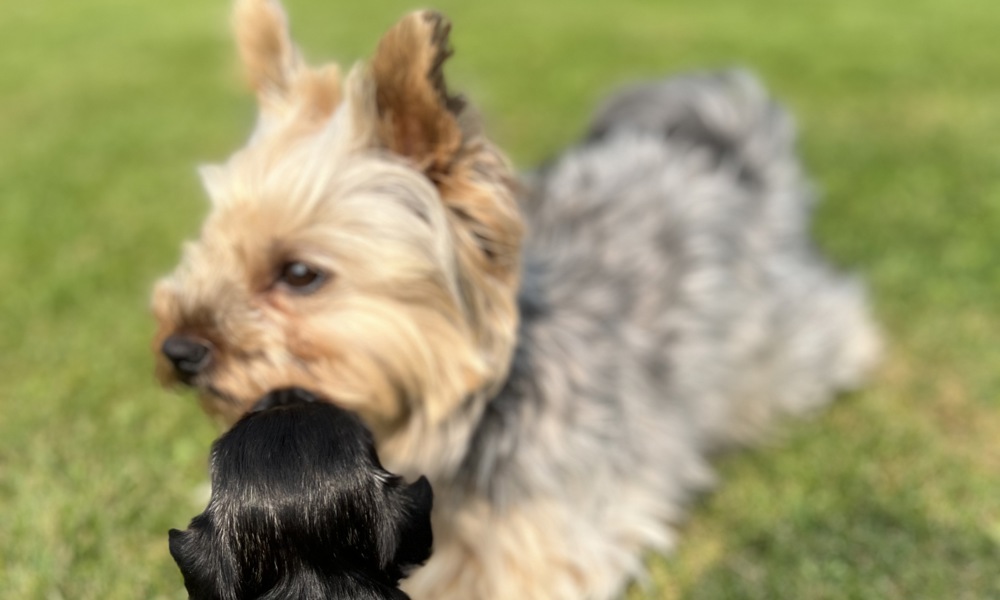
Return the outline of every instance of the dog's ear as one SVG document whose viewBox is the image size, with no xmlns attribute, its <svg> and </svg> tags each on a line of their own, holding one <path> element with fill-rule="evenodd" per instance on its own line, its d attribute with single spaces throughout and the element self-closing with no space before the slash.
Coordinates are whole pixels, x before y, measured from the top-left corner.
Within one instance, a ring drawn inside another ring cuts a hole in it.
<svg viewBox="0 0 1000 600">
<path fill-rule="evenodd" d="M 426 561 L 430 556 L 433 544 L 433 537 L 431 519 L 431 512 L 433 505 L 433 493 L 429 481 L 424 477 L 420 477 L 415 483 L 403 485 L 395 489 L 398 505 L 396 528 L 397 544 L 390 563 L 403 574 Z"/>
<path fill-rule="evenodd" d="M 448 93 L 443 73 L 443 64 L 452 52 L 449 46 L 450 24 L 444 16 L 434 11 L 417 11 L 406 16 L 382 37 L 370 65 L 374 82 L 378 118 L 377 135 L 381 144 L 393 152 L 409 159 L 434 180 L 448 169 L 462 145 L 463 133 L 457 117 L 464 107 L 464 100 Z"/>
<path fill-rule="evenodd" d="M 178 567 L 187 579 L 187 573 L 194 570 L 198 562 L 198 552 L 193 546 L 193 533 L 189 530 L 170 529 L 168 533 L 169 539 L 169 549 L 170 553 Z"/>
<path fill-rule="evenodd" d="M 169 530 L 169 551 L 182 574 L 190 600 L 226 600 L 235 599 L 237 584 L 234 577 L 228 576 L 215 549 L 199 529 L 192 528 L 184 531 L 173 529 Z"/>
<path fill-rule="evenodd" d="M 333 64 L 315 70 L 306 65 L 290 37 L 287 19 L 278 0 L 236 0 L 233 20 L 239 54 L 251 86 L 257 94 L 260 110 L 259 130 L 266 129 L 277 120 L 290 117 L 308 122 L 319 122 L 331 115 L 341 98 L 340 70 Z"/>
<path fill-rule="evenodd" d="M 430 10 L 411 13 L 384 34 L 370 63 L 376 108 L 375 137 L 381 146 L 408 159 L 435 184 L 452 224 L 463 292 L 467 300 L 470 317 L 484 357 L 488 364 L 507 365 L 512 348 L 516 324 L 514 297 L 518 282 L 522 225 L 515 195 L 516 181 L 508 161 L 483 136 L 476 119 L 466 115 L 464 99 L 449 93 L 442 67 L 452 52 L 449 43 L 450 24 L 443 15 Z M 502 371 L 489 377 L 501 381 Z"/>
</svg>

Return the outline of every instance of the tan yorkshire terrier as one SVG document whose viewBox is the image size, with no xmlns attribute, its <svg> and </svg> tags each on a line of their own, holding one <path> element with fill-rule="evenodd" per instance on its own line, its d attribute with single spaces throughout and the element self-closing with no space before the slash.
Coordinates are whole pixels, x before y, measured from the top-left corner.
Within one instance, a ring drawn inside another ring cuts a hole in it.
<svg viewBox="0 0 1000 600">
<path fill-rule="evenodd" d="M 259 103 L 259 120 L 246 146 L 221 165 L 201 169 L 212 207 L 198 240 L 187 245 L 176 271 L 158 283 L 154 295 L 160 377 L 166 383 L 182 382 L 196 389 L 206 411 L 231 425 L 272 389 L 301 387 L 358 414 L 373 433 L 385 468 L 406 477 L 427 476 L 435 489 L 433 557 L 403 584 L 414 600 L 600 600 L 617 597 L 641 570 L 644 551 L 669 549 L 688 501 L 714 481 L 708 459 L 720 449 L 754 441 L 780 418 L 811 413 L 840 391 L 861 384 L 880 347 L 861 283 L 830 268 L 807 239 L 812 194 L 795 155 L 792 122 L 750 75 L 740 72 L 697 74 L 632 87 L 612 97 L 595 116 L 583 141 L 521 180 L 445 82 L 449 23 L 431 11 L 410 13 L 384 35 L 369 62 L 354 66 L 344 78 L 336 66 L 309 67 L 289 37 L 284 12 L 273 0 L 238 0 L 234 17 L 239 51 Z"/>
</svg>

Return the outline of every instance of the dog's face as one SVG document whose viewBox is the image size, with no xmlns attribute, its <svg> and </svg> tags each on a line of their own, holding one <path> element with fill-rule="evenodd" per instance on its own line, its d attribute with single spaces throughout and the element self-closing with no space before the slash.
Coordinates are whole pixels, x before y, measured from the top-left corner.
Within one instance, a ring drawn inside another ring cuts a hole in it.
<svg viewBox="0 0 1000 600">
<path fill-rule="evenodd" d="M 288 389 L 268 394 L 259 405 L 214 444 L 212 454 L 212 498 L 205 512 L 194 518 L 186 531 L 170 531 L 170 551 L 181 570 L 191 599 L 201 599 L 382 597 L 374 592 L 393 590 L 401 577 L 429 557 L 432 543 L 430 516 L 433 495 L 426 478 L 409 485 L 383 469 L 374 451 L 373 440 L 358 418 L 328 403 L 317 402 L 314 396 L 302 390 Z M 367 582 L 374 582 L 365 596 L 359 593 Z"/>
<path fill-rule="evenodd" d="M 418 12 L 405 17 L 383 37 L 370 63 L 354 67 L 343 81 L 335 66 L 307 67 L 289 39 L 283 12 L 270 0 L 238 0 L 235 21 L 240 52 L 259 101 L 259 122 L 249 142 L 224 164 L 201 169 L 212 207 L 198 240 L 187 244 L 178 268 L 156 285 L 152 307 L 159 324 L 154 346 L 160 357 L 157 372 L 164 383 L 182 382 L 197 388 L 205 408 L 231 424 L 268 390 L 290 386 L 306 387 L 361 415 L 380 440 L 415 424 L 432 425 L 452 414 L 469 393 L 496 385 L 506 373 L 514 341 L 521 227 L 509 165 L 462 112 L 462 101 L 448 94 L 440 67 L 448 55 L 448 24 L 438 13 Z"/>
</svg>

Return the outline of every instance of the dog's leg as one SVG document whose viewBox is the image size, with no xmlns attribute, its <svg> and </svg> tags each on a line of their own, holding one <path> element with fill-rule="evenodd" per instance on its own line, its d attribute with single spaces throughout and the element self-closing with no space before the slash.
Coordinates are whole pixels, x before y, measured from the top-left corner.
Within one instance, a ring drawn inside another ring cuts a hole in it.
<svg viewBox="0 0 1000 600">
<path fill-rule="evenodd" d="M 672 545 L 672 533 L 648 510 L 633 510 L 638 504 L 606 510 L 592 511 L 560 502 L 536 500 L 502 512 L 484 502 L 473 502 L 462 506 L 457 512 L 443 511 L 435 522 L 435 548 L 431 560 L 403 583 L 403 589 L 415 600 L 603 600 L 618 597 L 631 577 L 641 574 L 641 551 L 653 547 L 665 549 Z"/>
</svg>

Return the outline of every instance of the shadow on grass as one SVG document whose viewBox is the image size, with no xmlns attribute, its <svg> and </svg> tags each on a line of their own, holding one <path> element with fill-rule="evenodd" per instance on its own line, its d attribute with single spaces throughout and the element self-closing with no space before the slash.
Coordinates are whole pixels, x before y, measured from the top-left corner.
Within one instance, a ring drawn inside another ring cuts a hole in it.
<svg viewBox="0 0 1000 600">
<path fill-rule="evenodd" d="M 684 591 L 682 598 L 697 600 L 726 598 L 753 599 L 943 598 L 954 599 L 1000 598 L 1000 545 L 983 532 L 970 528 L 957 528 L 932 521 L 917 507 L 885 506 L 874 500 L 870 503 L 853 507 L 850 513 L 801 512 L 769 529 L 749 529 L 741 535 L 723 557 Z"/>
</svg>

